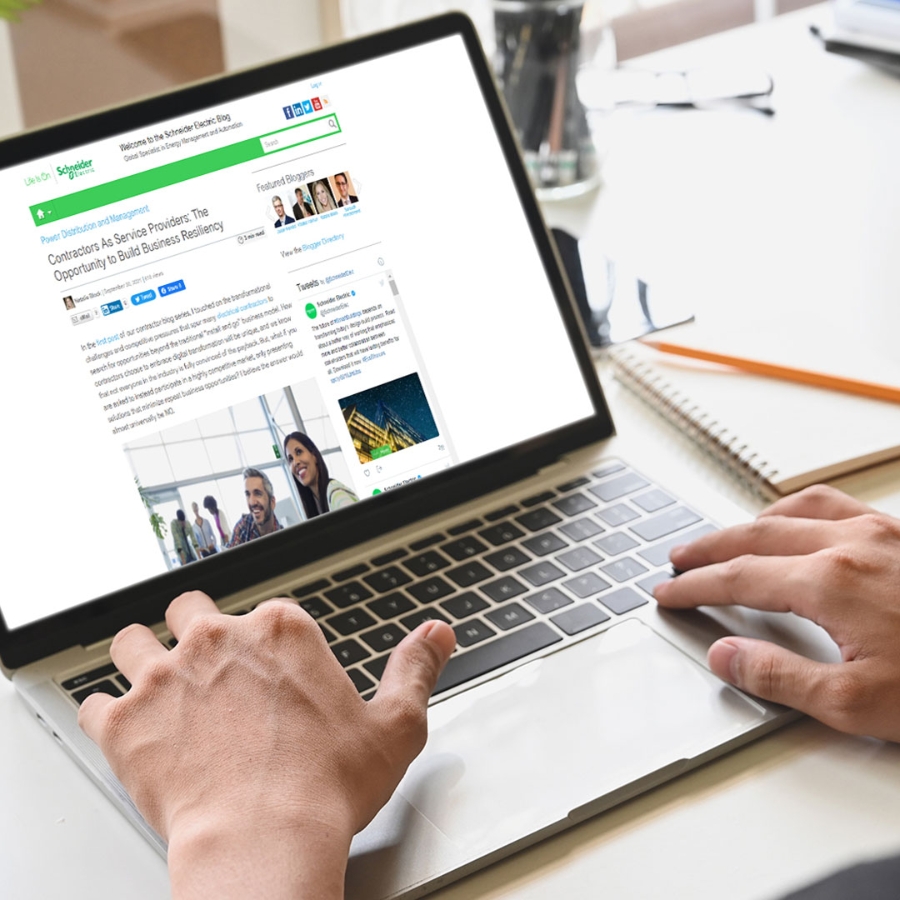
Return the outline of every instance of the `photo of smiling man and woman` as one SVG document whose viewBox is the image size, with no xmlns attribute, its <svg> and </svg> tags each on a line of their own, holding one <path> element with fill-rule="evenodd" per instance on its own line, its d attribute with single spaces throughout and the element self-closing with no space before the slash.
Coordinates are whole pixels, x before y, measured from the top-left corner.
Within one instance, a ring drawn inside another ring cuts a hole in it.
<svg viewBox="0 0 900 900">
<path fill-rule="evenodd" d="M 147 539 L 156 540 L 169 569 L 183 566 L 335 510 L 359 499 L 352 486 L 349 469 L 320 391 L 312 379 L 287 386 L 183 424 L 131 441 L 123 446 L 149 519 Z"/>
</svg>

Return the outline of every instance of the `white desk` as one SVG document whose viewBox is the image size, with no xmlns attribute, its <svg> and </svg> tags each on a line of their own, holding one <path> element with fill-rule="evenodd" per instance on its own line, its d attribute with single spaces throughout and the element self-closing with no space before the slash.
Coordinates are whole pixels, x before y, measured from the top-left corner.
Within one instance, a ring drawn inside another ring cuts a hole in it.
<svg viewBox="0 0 900 900">
<path fill-rule="evenodd" d="M 608 122 L 604 189 L 570 208 L 548 208 L 548 219 L 588 235 L 613 256 L 634 258 L 652 280 L 685 285 L 697 315 L 707 319 L 790 310 L 797 316 L 829 314 L 846 339 L 869 340 L 878 348 L 900 334 L 900 224 L 894 212 L 900 191 L 900 83 L 854 62 L 826 55 L 805 31 L 812 14 L 801 12 L 766 25 L 727 34 L 655 55 L 648 65 L 672 67 L 745 59 L 772 71 L 776 84 L 774 119 L 747 112 L 656 112 L 616 117 Z M 900 747 L 839 735 L 806 720 L 437 893 L 435 899 L 586 897 L 763 900 L 860 858 L 900 850 Z M 6 682 L 0 682 L 0 896 L 17 900 L 45 900 L 50 897 L 151 900 L 169 896 L 165 866 L 25 711 Z M 614 444 L 637 463 L 660 468 L 659 448 L 665 446 L 665 480 L 699 479 L 753 511 L 757 503 L 637 401 L 610 382 L 609 397 L 620 432 Z M 842 480 L 841 487 L 900 516 L 900 463 Z"/>
</svg>

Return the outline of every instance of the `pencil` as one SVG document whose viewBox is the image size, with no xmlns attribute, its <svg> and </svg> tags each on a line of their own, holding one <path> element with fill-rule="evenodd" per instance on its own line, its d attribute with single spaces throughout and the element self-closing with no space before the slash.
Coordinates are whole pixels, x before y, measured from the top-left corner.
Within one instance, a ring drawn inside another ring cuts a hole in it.
<svg viewBox="0 0 900 900">
<path fill-rule="evenodd" d="M 738 357 L 651 339 L 640 339 L 642 343 L 661 352 L 706 361 L 736 368 L 749 373 L 776 378 L 877 399 L 900 403 L 900 387 L 894 387 L 877 383 L 843 377 Z"/>
</svg>

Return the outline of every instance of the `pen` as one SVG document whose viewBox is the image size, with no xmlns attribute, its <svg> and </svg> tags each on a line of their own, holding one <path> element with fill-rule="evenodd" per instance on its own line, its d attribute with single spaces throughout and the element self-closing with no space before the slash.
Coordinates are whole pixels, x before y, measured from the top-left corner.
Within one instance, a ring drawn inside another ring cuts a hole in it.
<svg viewBox="0 0 900 900">
<path fill-rule="evenodd" d="M 897 403 L 900 403 L 900 387 L 894 387 L 877 383 L 832 375 L 713 352 L 701 349 L 649 339 L 641 339 L 641 343 L 661 352 L 705 361 L 733 367 L 749 373 L 776 378 Z"/>
</svg>

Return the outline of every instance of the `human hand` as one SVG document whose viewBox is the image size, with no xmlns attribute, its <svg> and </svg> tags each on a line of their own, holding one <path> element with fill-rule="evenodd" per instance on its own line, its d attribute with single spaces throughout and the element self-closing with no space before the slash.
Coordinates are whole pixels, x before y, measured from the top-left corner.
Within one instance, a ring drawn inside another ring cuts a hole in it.
<svg viewBox="0 0 900 900">
<path fill-rule="evenodd" d="M 166 612 L 166 622 L 179 644 L 167 650 L 147 627 L 133 624 L 115 635 L 110 656 L 133 686 L 125 696 L 91 695 L 80 708 L 79 723 L 97 744 L 149 824 L 169 842 L 169 867 L 175 897 L 342 897 L 344 869 L 352 835 L 366 825 L 390 796 L 408 766 L 426 743 L 426 703 L 456 641 L 451 628 L 443 622 L 426 622 L 396 646 L 374 699 L 364 702 L 330 650 L 316 622 L 290 600 L 266 601 L 244 617 L 225 616 L 201 591 L 176 597 Z"/>
<path fill-rule="evenodd" d="M 671 562 L 682 574 L 656 587 L 655 596 L 660 605 L 669 608 L 738 604 L 762 610 L 794 612 L 821 625 L 840 648 L 841 663 L 818 663 L 768 642 L 729 636 L 711 645 L 708 662 L 715 674 L 751 694 L 799 709 L 839 730 L 900 741 L 900 520 L 878 512 L 833 488 L 817 486 L 777 501 L 753 522 L 706 535 L 671 552 Z"/>
</svg>

